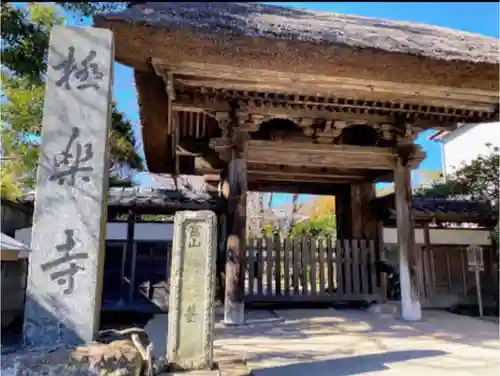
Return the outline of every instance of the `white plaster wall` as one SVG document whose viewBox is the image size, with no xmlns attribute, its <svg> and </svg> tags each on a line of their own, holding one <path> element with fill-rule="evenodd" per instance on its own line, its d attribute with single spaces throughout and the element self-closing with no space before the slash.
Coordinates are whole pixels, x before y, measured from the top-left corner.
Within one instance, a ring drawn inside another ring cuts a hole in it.
<svg viewBox="0 0 500 376">
<path fill-rule="evenodd" d="M 135 226 L 135 230 L 134 239 L 138 241 L 171 241 L 173 237 L 173 224 L 169 223 L 137 223 Z M 123 223 L 109 222 L 107 226 L 106 240 L 119 240 L 126 241 L 127 233 L 127 223 Z M 29 247 L 31 242 L 31 227 L 18 230 L 15 233 L 15 239 L 21 242 Z"/>
<path fill-rule="evenodd" d="M 483 123 L 472 126 L 465 125 L 463 130 L 459 128 L 443 140 L 444 144 L 443 149 L 444 156 L 443 161 L 445 171 L 445 175 L 449 175 L 459 167 L 462 162 L 467 163 L 478 156 L 486 154 L 488 150 L 485 143 L 490 143 L 494 146 L 500 147 L 500 122 L 493 123 Z"/>
<path fill-rule="evenodd" d="M 485 246 L 486 245 L 491 245 L 491 241 L 489 235 L 489 231 L 473 229 L 430 229 L 429 234 L 431 244 L 438 245 L 467 245 L 472 244 Z M 385 244 L 397 244 L 397 228 L 383 228 L 383 238 Z M 418 244 L 424 244 L 424 236 L 423 229 L 415 229 L 415 242 Z"/>
</svg>

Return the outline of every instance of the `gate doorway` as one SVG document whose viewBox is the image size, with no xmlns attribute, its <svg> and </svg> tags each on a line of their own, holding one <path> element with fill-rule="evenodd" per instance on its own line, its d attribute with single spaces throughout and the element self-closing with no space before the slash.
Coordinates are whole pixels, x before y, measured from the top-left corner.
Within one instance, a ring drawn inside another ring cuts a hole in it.
<svg viewBox="0 0 500 376">
<path fill-rule="evenodd" d="M 136 241 L 128 252 L 126 242 L 116 241 L 108 241 L 106 245 L 103 283 L 102 306 L 104 310 L 112 310 L 116 309 L 149 312 L 166 312 L 168 299 L 168 283 L 170 275 L 171 241 Z"/>
<path fill-rule="evenodd" d="M 268 238 L 254 238 L 249 240 L 246 255 L 245 302 L 254 303 L 356 301 L 373 301 L 380 300 L 383 294 L 375 269 L 376 253 L 375 242 L 371 240 L 337 240 L 333 238 L 321 239 L 313 237 L 299 236 L 292 238 L 285 238 L 276 236 Z"/>
</svg>

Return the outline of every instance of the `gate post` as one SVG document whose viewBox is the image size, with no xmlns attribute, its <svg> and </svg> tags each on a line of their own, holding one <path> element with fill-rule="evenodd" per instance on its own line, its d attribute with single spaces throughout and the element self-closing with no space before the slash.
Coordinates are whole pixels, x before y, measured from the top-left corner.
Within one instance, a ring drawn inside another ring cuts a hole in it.
<svg viewBox="0 0 500 376">
<path fill-rule="evenodd" d="M 396 217 L 398 238 L 401 294 L 401 315 L 404 320 L 411 321 L 417 321 L 421 319 L 421 307 L 419 298 L 416 272 L 415 237 L 412 216 L 412 203 L 411 180 L 410 170 L 407 163 L 398 156 L 394 172 Z"/>
<path fill-rule="evenodd" d="M 226 177 L 227 183 L 223 183 L 223 194 L 227 198 L 226 227 L 227 244 L 226 249 L 225 282 L 224 319 L 226 324 L 238 325 L 244 323 L 244 292 L 246 249 L 246 211 L 247 189 L 247 166 L 246 145 L 247 133 L 239 126 L 238 111 L 234 106 L 228 116 L 219 123 L 223 132 L 222 142 L 224 145 L 218 149 L 222 158 L 228 161 Z"/>
</svg>

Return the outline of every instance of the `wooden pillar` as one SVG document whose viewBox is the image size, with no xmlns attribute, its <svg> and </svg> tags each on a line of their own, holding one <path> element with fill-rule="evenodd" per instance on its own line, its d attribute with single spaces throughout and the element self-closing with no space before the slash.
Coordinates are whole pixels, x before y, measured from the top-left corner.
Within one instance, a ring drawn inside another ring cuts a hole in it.
<svg viewBox="0 0 500 376">
<path fill-rule="evenodd" d="M 351 196 L 350 185 L 346 185 L 339 191 L 335 197 L 336 222 L 337 232 L 337 239 L 347 239 L 351 238 Z"/>
<path fill-rule="evenodd" d="M 350 197 L 351 203 L 351 218 L 352 238 L 357 239 L 363 239 L 363 219 L 364 214 L 363 210 L 362 193 L 361 184 L 351 184 L 351 193 Z"/>
<path fill-rule="evenodd" d="M 357 239 L 364 239 L 377 240 L 377 221 L 370 202 L 375 198 L 375 184 L 372 182 L 364 182 L 351 185 L 351 192 L 350 196 L 351 204 L 352 234 L 352 238 Z"/>
<path fill-rule="evenodd" d="M 229 118 L 228 137 L 231 141 L 231 146 L 227 171 L 227 178 L 229 185 L 227 201 L 227 229 L 226 266 L 225 271 L 226 285 L 224 311 L 224 320 L 226 324 L 238 325 L 244 323 L 244 287 L 246 246 L 245 242 L 246 238 L 246 210 L 247 188 L 247 173 L 246 140 L 245 134 L 237 128 L 238 120 L 234 115 Z"/>
<path fill-rule="evenodd" d="M 421 319 L 421 308 L 417 286 L 418 286 L 416 269 L 417 263 L 414 230 L 412 216 L 412 199 L 410 170 L 406 162 L 400 158 L 397 158 L 394 172 L 395 194 L 396 217 L 399 249 L 400 283 L 401 289 L 401 315 L 404 320 L 409 321 L 417 321 Z"/>
</svg>

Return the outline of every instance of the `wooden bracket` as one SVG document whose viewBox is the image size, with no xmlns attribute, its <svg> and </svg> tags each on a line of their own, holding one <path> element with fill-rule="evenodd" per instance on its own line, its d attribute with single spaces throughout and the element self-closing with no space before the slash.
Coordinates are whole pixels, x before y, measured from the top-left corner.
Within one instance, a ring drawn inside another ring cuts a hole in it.
<svg viewBox="0 0 500 376">
<path fill-rule="evenodd" d="M 333 143 L 341 134 L 344 128 L 348 127 L 348 123 L 344 121 L 339 121 L 327 120 L 324 124 L 323 130 L 316 132 L 316 138 L 319 143 L 326 144 Z"/>
</svg>

